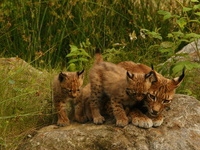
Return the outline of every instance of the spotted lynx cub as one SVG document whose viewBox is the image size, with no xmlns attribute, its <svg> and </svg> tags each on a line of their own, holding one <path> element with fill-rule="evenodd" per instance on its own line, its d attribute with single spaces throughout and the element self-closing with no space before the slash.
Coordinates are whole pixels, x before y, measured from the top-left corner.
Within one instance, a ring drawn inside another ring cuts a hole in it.
<svg viewBox="0 0 200 150">
<path fill-rule="evenodd" d="M 116 120 L 116 125 L 119 126 L 123 127 L 128 124 L 128 118 L 124 109 L 125 106 L 130 106 L 134 105 L 137 101 L 139 101 L 144 98 L 148 91 L 151 86 L 152 82 L 155 82 L 156 80 L 154 72 L 152 70 L 147 73 L 132 73 L 128 72 L 123 68 L 112 63 L 108 62 L 101 61 L 97 61 L 93 66 L 90 71 L 90 72 L 89 76 L 91 85 L 91 90 L 90 105 L 92 114 L 93 122 L 96 124 L 102 124 L 105 120 L 103 116 L 101 115 L 100 110 L 100 103 L 103 101 L 102 96 L 106 95 L 110 98 L 111 104 L 113 110 L 113 114 Z M 96 55 L 96 60 L 100 60 L 101 55 L 98 52 Z"/>
<path fill-rule="evenodd" d="M 184 77 L 184 71 L 183 69 L 182 75 L 179 77 L 172 79 L 168 79 L 164 77 L 160 74 L 156 72 L 155 71 L 156 74 L 157 82 L 154 82 L 149 89 L 147 96 L 141 104 L 135 107 L 134 108 L 129 114 L 129 115 L 132 119 L 132 123 L 137 126 L 145 128 L 149 128 L 153 126 L 156 127 L 161 125 L 163 121 L 162 111 L 167 107 L 169 107 L 175 93 L 176 88 L 179 86 L 182 81 Z M 127 70 L 131 72 L 136 70 L 135 69 L 135 63 L 130 61 L 125 61 L 127 62 L 122 62 L 117 65 L 119 65 Z M 140 66 L 140 72 L 147 72 L 152 69 L 147 67 L 142 66 L 141 68 Z"/>
<path fill-rule="evenodd" d="M 83 87 L 81 91 L 79 96 L 77 98 L 74 104 L 75 104 L 75 120 L 81 123 L 87 122 L 88 121 L 92 121 L 92 117 L 90 105 L 91 88 L 91 84 L 89 83 L 84 87 Z M 104 103 L 100 103 L 100 112 L 105 116 L 113 117 L 113 113 L 109 97 L 105 95 L 102 98 L 103 101 L 104 99 Z M 128 109 L 128 107 L 126 111 L 130 110 Z M 126 114 L 128 114 L 127 112 Z"/>
<path fill-rule="evenodd" d="M 55 106 L 55 108 L 58 114 L 58 118 L 57 125 L 60 126 L 65 126 L 70 124 L 69 118 L 67 117 L 66 112 L 66 102 L 73 100 L 80 94 L 80 89 L 83 83 L 83 74 L 84 70 L 77 72 L 61 72 L 59 75 L 55 76 L 53 83 L 53 98 Z"/>
<path fill-rule="evenodd" d="M 156 127 L 161 125 L 163 121 L 162 111 L 170 106 L 170 104 L 173 100 L 174 95 L 177 87 L 179 87 L 185 75 L 185 69 L 183 69 L 182 73 L 180 76 L 173 79 L 169 79 L 165 78 L 161 75 L 157 73 L 158 81 L 158 83 L 153 84 L 149 90 L 149 93 L 144 104 L 144 105 L 147 109 L 148 110 L 146 114 L 147 114 L 148 117 L 152 119 L 153 123 L 153 126 Z"/>
</svg>

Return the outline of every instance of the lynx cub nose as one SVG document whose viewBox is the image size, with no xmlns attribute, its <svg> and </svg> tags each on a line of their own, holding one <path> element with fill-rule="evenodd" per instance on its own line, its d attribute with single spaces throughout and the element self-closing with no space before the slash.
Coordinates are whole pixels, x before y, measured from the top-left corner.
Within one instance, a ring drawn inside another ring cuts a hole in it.
<svg viewBox="0 0 200 150">
<path fill-rule="evenodd" d="M 135 96 L 138 101 L 141 101 L 143 98 L 144 100 L 145 94 L 136 94 L 136 96 Z"/>
<path fill-rule="evenodd" d="M 154 115 L 158 115 L 158 111 L 153 110 L 152 113 Z"/>
</svg>

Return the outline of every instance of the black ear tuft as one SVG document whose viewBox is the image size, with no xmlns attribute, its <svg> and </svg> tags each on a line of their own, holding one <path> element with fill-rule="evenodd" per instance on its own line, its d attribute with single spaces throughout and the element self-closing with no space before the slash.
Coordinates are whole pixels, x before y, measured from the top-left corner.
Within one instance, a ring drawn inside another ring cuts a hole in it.
<svg viewBox="0 0 200 150">
<path fill-rule="evenodd" d="M 183 79 L 185 75 L 185 70 L 186 68 L 185 65 L 182 71 L 182 75 L 178 78 L 178 82 L 181 82 Z"/>
<path fill-rule="evenodd" d="M 173 79 L 172 80 L 177 87 L 178 87 L 183 80 L 183 79 L 185 75 L 185 66 L 182 71 L 182 74 L 180 76 Z"/>
<path fill-rule="evenodd" d="M 77 74 L 79 76 L 84 72 L 84 68 L 82 71 L 78 71 Z"/>
<path fill-rule="evenodd" d="M 151 65 L 151 69 L 154 70 L 154 67 L 152 63 Z"/>
<path fill-rule="evenodd" d="M 65 78 L 66 76 L 67 75 L 61 72 L 59 75 L 58 79 L 61 83 Z"/>
<path fill-rule="evenodd" d="M 127 76 L 131 79 L 133 79 L 134 76 L 135 75 L 127 71 Z"/>
</svg>

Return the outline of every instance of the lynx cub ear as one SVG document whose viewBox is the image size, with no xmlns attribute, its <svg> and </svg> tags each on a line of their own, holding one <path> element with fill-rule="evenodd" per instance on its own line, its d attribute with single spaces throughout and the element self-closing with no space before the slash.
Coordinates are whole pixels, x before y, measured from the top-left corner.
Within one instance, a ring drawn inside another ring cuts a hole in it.
<svg viewBox="0 0 200 150">
<path fill-rule="evenodd" d="M 58 79 L 61 83 L 67 76 L 67 75 L 61 72 L 59 75 Z"/>
<path fill-rule="evenodd" d="M 149 81 L 153 83 L 156 82 L 157 82 L 157 77 L 155 71 L 151 70 L 153 71 L 151 71 L 147 74 L 145 74 L 145 79 L 149 79 Z"/>
<path fill-rule="evenodd" d="M 182 74 L 180 76 L 173 79 L 172 80 L 174 84 L 178 87 L 183 80 L 183 79 L 185 75 L 185 66 L 182 71 Z"/>
<path fill-rule="evenodd" d="M 84 69 L 82 71 L 78 71 L 77 74 L 78 78 L 79 76 L 83 77 Z"/>
<path fill-rule="evenodd" d="M 127 77 L 131 79 L 133 79 L 134 76 L 135 75 L 127 71 Z"/>
</svg>

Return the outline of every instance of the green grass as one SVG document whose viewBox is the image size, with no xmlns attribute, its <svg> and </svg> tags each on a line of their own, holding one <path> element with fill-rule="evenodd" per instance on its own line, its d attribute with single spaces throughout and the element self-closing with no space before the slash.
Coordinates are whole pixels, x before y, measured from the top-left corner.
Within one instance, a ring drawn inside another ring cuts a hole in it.
<svg viewBox="0 0 200 150">
<path fill-rule="evenodd" d="M 21 140 L 26 136 L 35 130 L 39 127 L 43 126 L 52 122 L 52 107 L 51 88 L 51 84 L 52 78 L 50 74 L 45 71 L 44 72 L 37 70 L 26 64 L 22 60 L 14 58 L 9 61 L 4 61 L 4 59 L 0 59 L 0 120 L 0 149 L 15 149 L 19 145 Z"/>
<path fill-rule="evenodd" d="M 67 65 L 68 58 L 64 57 L 70 52 L 69 44 L 77 45 L 89 39 L 91 45 L 87 50 L 88 53 L 92 55 L 96 46 L 105 51 L 111 48 L 120 49 L 124 52 L 131 53 L 128 59 L 140 62 L 147 62 L 155 58 L 158 63 L 163 61 L 163 57 L 159 57 L 160 53 L 157 48 L 150 48 L 151 45 L 160 44 L 161 40 L 153 38 L 141 38 L 141 29 L 147 29 L 151 31 L 159 32 L 163 38 L 163 41 L 167 39 L 166 34 L 178 29 L 174 22 L 177 20 L 162 20 L 163 16 L 158 14 L 157 11 L 161 9 L 169 11 L 173 14 L 181 14 L 181 5 L 178 1 L 164 0 L 157 0 L 149 1 L 145 0 L 127 1 L 122 1 L 118 0 L 114 1 L 107 0 L 101 1 L 94 1 L 90 0 L 86 1 L 62 0 L 36 0 L 32 1 L 26 0 L 20 0 L 16 1 L 10 0 L 4 0 L 0 6 L 0 49 L 4 56 L 17 56 L 27 61 L 31 61 L 37 59 L 32 65 L 43 67 L 56 67 L 58 63 L 63 66 Z M 129 35 L 135 31 L 138 40 L 131 40 Z M 184 6 L 189 6 L 193 3 L 186 3 L 190 0 L 184 1 Z"/>
</svg>

